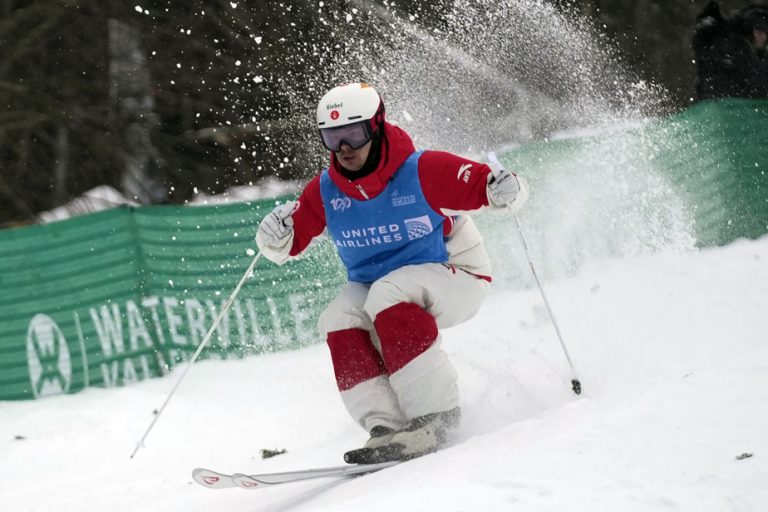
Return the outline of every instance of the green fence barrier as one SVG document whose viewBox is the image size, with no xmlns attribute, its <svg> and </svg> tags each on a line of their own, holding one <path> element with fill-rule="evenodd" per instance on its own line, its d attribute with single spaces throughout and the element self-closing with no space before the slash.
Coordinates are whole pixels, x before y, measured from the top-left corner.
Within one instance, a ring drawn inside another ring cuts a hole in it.
<svg viewBox="0 0 768 512">
<path fill-rule="evenodd" d="M 756 238 L 768 232 L 768 100 L 727 99 L 698 103 L 680 114 L 633 129 L 620 130 L 595 136 L 535 143 L 504 152 L 501 156 L 505 163 L 524 172 L 538 192 L 546 194 L 554 189 L 553 182 L 567 183 L 574 174 L 586 180 L 599 176 L 605 182 L 598 187 L 603 196 L 590 198 L 594 203 L 611 201 L 604 194 L 609 189 L 615 199 L 626 193 L 622 211 L 616 211 L 611 215 L 618 216 L 635 211 L 641 216 L 652 217 L 678 201 L 693 222 L 692 233 L 698 246 L 724 245 L 740 238 Z M 557 207 L 555 199 L 538 203 L 542 210 Z M 567 203 L 573 200 L 564 194 L 559 199 Z M 605 185 L 609 181 L 618 186 L 613 189 Z M 667 211 L 667 218 L 675 217 L 675 212 Z"/>
<path fill-rule="evenodd" d="M 0 400 L 35 398 L 56 393 L 72 393 L 89 386 L 113 387 L 163 374 L 192 354 L 255 255 L 253 237 L 260 219 L 273 207 L 275 200 L 210 207 L 161 206 L 117 209 L 44 225 L 0 231 Z M 768 232 L 768 101 L 726 100 L 697 104 L 681 114 L 636 128 L 587 137 L 535 143 L 501 153 L 501 159 L 528 177 L 532 192 L 528 206 L 518 214 L 540 274 L 549 277 L 578 268 L 581 262 L 593 256 L 620 256 L 682 244 L 690 232 L 699 246 L 720 245 L 741 237 L 756 238 Z M 226 358 L 301 347 L 318 341 L 315 318 L 346 278 L 330 243 L 323 242 L 312 248 L 303 259 L 278 267 L 262 258 L 201 357 Z M 478 221 L 496 266 L 495 279 L 520 281 L 529 271 L 507 215 L 482 215 Z"/>
<path fill-rule="evenodd" d="M 255 255 L 253 238 L 259 220 L 275 204 L 271 201 L 215 207 L 161 207 L 121 208 L 55 223 L 0 232 L 0 385 L 0 400 L 33 398 L 51 394 L 75 392 L 89 386 L 112 387 L 165 374 L 175 364 L 188 358 L 198 345 Z M 228 357 L 300 347 L 317 341 L 314 324 L 321 304 L 329 300 L 345 277 L 328 244 L 321 244 L 306 258 L 279 268 L 262 258 L 201 357 Z"/>
<path fill-rule="evenodd" d="M 732 99 L 700 103 L 679 115 L 647 128 L 658 145 L 665 148 L 659 158 L 682 193 L 687 194 L 689 203 L 695 210 L 696 236 L 699 246 L 723 245 L 740 238 L 757 238 L 768 232 L 768 100 L 760 101 Z"/>
</svg>

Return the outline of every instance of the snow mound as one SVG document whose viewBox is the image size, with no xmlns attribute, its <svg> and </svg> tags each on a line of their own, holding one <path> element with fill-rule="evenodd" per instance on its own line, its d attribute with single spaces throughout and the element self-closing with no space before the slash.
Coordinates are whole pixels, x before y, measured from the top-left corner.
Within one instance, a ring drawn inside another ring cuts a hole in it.
<svg viewBox="0 0 768 512">
<path fill-rule="evenodd" d="M 768 238 L 712 249 L 591 263 L 574 278 L 544 283 L 585 392 L 580 398 L 570 393 L 570 372 L 537 290 L 498 290 L 474 320 L 444 332 L 445 345 L 460 374 L 464 420 L 459 441 L 441 452 L 360 479 L 315 481 L 249 492 L 238 489 L 214 491 L 193 484 L 189 473 L 197 465 L 227 471 L 264 472 L 341 464 L 340 453 L 363 442 L 365 435 L 347 416 L 336 392 L 326 348 L 320 344 L 300 351 L 260 356 L 238 361 L 204 361 L 194 368 L 134 461 L 128 456 L 178 375 L 113 390 L 89 389 L 77 395 L 51 397 L 35 402 L 0 402 L 0 506 L 11 511 L 51 510 L 66 512 L 107 508 L 113 512 L 186 510 L 311 511 L 473 510 L 602 511 L 631 510 L 759 511 L 768 509 L 768 355 L 768 314 Z M 261 461 L 260 449 L 287 449 L 285 454 Z"/>
</svg>

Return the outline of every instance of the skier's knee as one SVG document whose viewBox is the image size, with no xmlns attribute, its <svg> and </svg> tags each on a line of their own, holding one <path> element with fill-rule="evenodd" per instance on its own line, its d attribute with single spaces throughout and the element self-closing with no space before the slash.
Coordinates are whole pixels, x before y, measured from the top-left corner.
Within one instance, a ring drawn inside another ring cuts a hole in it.
<svg viewBox="0 0 768 512">
<path fill-rule="evenodd" d="M 370 329 L 370 322 L 366 322 L 361 316 L 359 310 L 356 315 L 355 308 L 350 306 L 347 302 L 340 300 L 334 300 L 325 308 L 318 318 L 317 325 L 319 333 L 324 337 L 330 332 L 340 330 L 354 328 L 365 328 Z"/>
<path fill-rule="evenodd" d="M 390 307 L 403 302 L 410 302 L 409 298 L 396 281 L 383 278 L 373 283 L 366 301 L 364 305 L 364 308 L 370 318 L 375 320 L 376 316 L 382 311 Z"/>
</svg>

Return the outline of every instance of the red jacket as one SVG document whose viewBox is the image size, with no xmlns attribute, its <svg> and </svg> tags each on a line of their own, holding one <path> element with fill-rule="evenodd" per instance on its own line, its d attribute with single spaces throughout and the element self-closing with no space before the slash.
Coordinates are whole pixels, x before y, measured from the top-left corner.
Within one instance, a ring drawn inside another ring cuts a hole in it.
<svg viewBox="0 0 768 512">
<path fill-rule="evenodd" d="M 420 158 L 418 164 L 419 179 L 425 197 L 432 208 L 448 216 L 454 213 L 476 211 L 488 205 L 486 187 L 491 169 L 486 165 L 445 152 L 425 151 Z M 338 170 L 339 163 L 332 152 L 329 173 L 335 184 L 350 197 L 364 201 L 366 194 L 370 199 L 381 193 L 393 175 L 415 150 L 412 140 L 405 131 L 386 122 L 382 147 L 382 156 L 378 167 L 374 172 L 353 182 L 344 177 Z M 320 189 L 320 175 L 309 182 L 299 198 L 300 207 L 293 213 L 294 235 L 290 256 L 295 256 L 301 253 L 315 237 L 321 234 L 327 225 Z M 451 223 L 445 222 L 446 231 L 450 231 Z"/>
</svg>

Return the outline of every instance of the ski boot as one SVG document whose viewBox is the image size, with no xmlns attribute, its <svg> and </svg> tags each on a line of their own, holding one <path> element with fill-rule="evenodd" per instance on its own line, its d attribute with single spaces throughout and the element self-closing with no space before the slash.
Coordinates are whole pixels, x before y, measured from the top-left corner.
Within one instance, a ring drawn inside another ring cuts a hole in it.
<svg viewBox="0 0 768 512">
<path fill-rule="evenodd" d="M 379 436 L 381 442 L 376 442 L 359 449 L 349 451 L 344 454 L 345 462 L 353 464 L 370 464 L 398 460 L 407 460 L 434 452 L 441 448 L 448 442 L 460 423 L 460 408 L 457 407 L 448 411 L 427 414 L 413 419 L 409 423 L 405 428 Z M 372 437 L 369 443 L 374 439 L 372 430 Z"/>
</svg>

